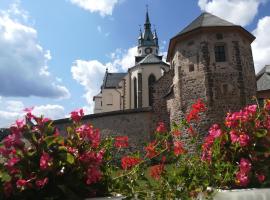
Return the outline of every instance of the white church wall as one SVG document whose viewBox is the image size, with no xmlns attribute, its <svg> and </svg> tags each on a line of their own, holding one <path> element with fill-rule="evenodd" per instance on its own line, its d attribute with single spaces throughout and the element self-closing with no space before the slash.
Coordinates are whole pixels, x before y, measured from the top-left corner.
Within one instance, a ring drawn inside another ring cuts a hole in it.
<svg viewBox="0 0 270 200">
<path fill-rule="evenodd" d="M 122 97 L 122 93 L 121 89 L 102 89 L 102 112 L 108 112 L 118 110 L 122 110 L 122 100 L 121 95 Z"/>
</svg>

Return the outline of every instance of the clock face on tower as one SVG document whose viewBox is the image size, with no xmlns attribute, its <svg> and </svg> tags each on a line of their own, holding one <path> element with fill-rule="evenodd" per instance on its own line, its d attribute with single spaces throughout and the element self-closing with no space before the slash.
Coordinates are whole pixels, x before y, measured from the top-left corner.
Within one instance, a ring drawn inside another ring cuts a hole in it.
<svg viewBox="0 0 270 200">
<path fill-rule="evenodd" d="M 152 53 L 152 48 L 146 48 L 145 51 L 146 54 Z"/>
</svg>

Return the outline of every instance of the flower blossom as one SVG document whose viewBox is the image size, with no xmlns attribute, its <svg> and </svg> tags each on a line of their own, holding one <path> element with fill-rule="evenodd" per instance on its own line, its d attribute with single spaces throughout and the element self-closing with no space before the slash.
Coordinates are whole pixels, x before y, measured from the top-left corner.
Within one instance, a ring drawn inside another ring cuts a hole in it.
<svg viewBox="0 0 270 200">
<path fill-rule="evenodd" d="M 128 147 L 128 136 L 117 136 L 116 138 L 115 136 L 115 141 L 114 145 L 117 149 L 118 148 Z"/>
<path fill-rule="evenodd" d="M 160 122 L 159 121 L 157 128 L 156 127 L 156 132 L 161 133 L 165 133 L 167 130 L 165 124 L 166 123 Z"/>
<path fill-rule="evenodd" d="M 264 174 L 258 174 L 257 172 L 256 176 L 259 182 L 262 183 L 264 182 L 266 177 L 265 176 Z"/>
<path fill-rule="evenodd" d="M 150 176 L 155 179 L 158 180 L 159 180 L 164 170 L 164 165 L 163 163 L 161 164 L 155 165 L 150 167 Z"/>
<path fill-rule="evenodd" d="M 49 180 L 47 176 L 46 178 L 42 179 L 35 180 L 37 181 L 35 183 L 38 188 L 42 188 L 47 184 Z"/>
<path fill-rule="evenodd" d="M 23 179 L 19 179 L 18 181 L 17 179 L 16 185 L 18 188 L 25 187 L 27 184 L 28 183 L 27 180 Z"/>
<path fill-rule="evenodd" d="M 48 153 L 44 152 L 43 153 L 40 159 L 40 168 L 41 170 L 45 170 L 49 168 L 52 164 L 52 159 Z"/>
<path fill-rule="evenodd" d="M 141 159 L 136 157 L 128 156 L 126 156 L 122 158 L 121 161 L 121 165 L 124 170 L 125 170 L 129 169 L 138 164 L 141 162 Z"/>
<path fill-rule="evenodd" d="M 78 123 L 82 118 L 84 115 L 83 109 L 80 109 L 73 111 L 69 114 L 71 114 L 71 118 L 74 122 Z"/>
<path fill-rule="evenodd" d="M 76 131 L 82 139 L 86 139 L 90 141 L 93 148 L 97 148 L 99 146 L 101 138 L 100 136 L 100 132 L 99 129 L 93 129 L 95 128 L 91 125 L 84 125 L 86 124 L 83 125 L 76 129 Z"/>
<path fill-rule="evenodd" d="M 91 185 L 89 184 L 95 183 L 99 181 L 101 179 L 102 175 L 100 171 L 100 170 L 95 167 L 90 167 L 87 171 L 87 177 L 86 184 Z"/>
<path fill-rule="evenodd" d="M 182 143 L 179 141 L 174 141 L 174 153 L 177 157 L 178 156 L 182 154 L 185 153 L 185 150 Z"/>
<path fill-rule="evenodd" d="M 237 171 L 236 178 L 236 184 L 240 186 L 245 187 L 249 184 L 249 179 L 247 174 L 243 173 L 240 171 L 238 173 Z"/>
<path fill-rule="evenodd" d="M 247 134 L 243 133 L 239 136 L 239 143 L 241 147 L 244 147 L 248 145 L 250 140 L 250 138 Z"/>
<path fill-rule="evenodd" d="M 187 114 L 186 119 L 188 123 L 189 121 L 189 123 L 193 120 L 198 121 L 199 119 L 199 113 L 202 112 L 206 111 L 206 109 L 205 105 L 202 101 L 201 99 L 198 99 L 196 103 L 193 104 L 191 109 L 189 113 Z"/>
<path fill-rule="evenodd" d="M 250 171 L 252 166 L 250 161 L 248 159 L 242 158 L 241 158 L 239 166 L 240 168 L 240 172 L 245 173 L 246 174 L 250 172 L 248 171 Z"/>
<path fill-rule="evenodd" d="M 146 157 L 151 159 L 151 158 L 155 157 L 158 153 L 156 150 L 156 146 L 155 148 L 156 144 L 156 141 L 154 141 L 150 143 L 145 147 L 144 148 L 146 152 Z"/>
</svg>

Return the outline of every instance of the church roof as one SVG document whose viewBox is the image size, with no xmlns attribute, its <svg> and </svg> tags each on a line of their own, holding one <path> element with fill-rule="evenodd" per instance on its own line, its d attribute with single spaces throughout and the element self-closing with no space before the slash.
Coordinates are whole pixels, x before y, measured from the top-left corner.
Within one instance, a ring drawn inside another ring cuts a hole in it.
<svg viewBox="0 0 270 200">
<path fill-rule="evenodd" d="M 110 73 L 106 71 L 105 76 L 103 82 L 102 88 L 116 88 L 120 87 L 118 85 L 119 83 L 124 77 L 127 73 Z"/>
<path fill-rule="evenodd" d="M 149 64 L 158 63 L 162 63 L 163 61 L 162 62 L 162 57 L 154 55 L 155 54 L 148 54 L 145 58 L 141 60 L 138 64 Z"/>
<path fill-rule="evenodd" d="M 180 32 L 176 35 L 178 36 L 191 31 L 198 28 L 203 27 L 208 27 L 225 26 L 238 26 L 234 24 L 218 17 L 212 14 L 205 12 L 198 17 L 194 20 Z"/>
<path fill-rule="evenodd" d="M 257 91 L 269 90 L 270 88 L 270 65 L 266 65 L 257 75 Z"/>
</svg>

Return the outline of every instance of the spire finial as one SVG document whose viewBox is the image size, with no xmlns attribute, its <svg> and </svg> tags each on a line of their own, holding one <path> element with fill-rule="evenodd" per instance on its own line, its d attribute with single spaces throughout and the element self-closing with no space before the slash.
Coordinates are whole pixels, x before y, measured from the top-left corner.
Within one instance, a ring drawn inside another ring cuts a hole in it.
<svg viewBox="0 0 270 200">
<path fill-rule="evenodd" d="M 150 24 L 149 16 L 148 11 L 148 4 L 146 4 L 146 20 L 145 24 Z"/>
</svg>

